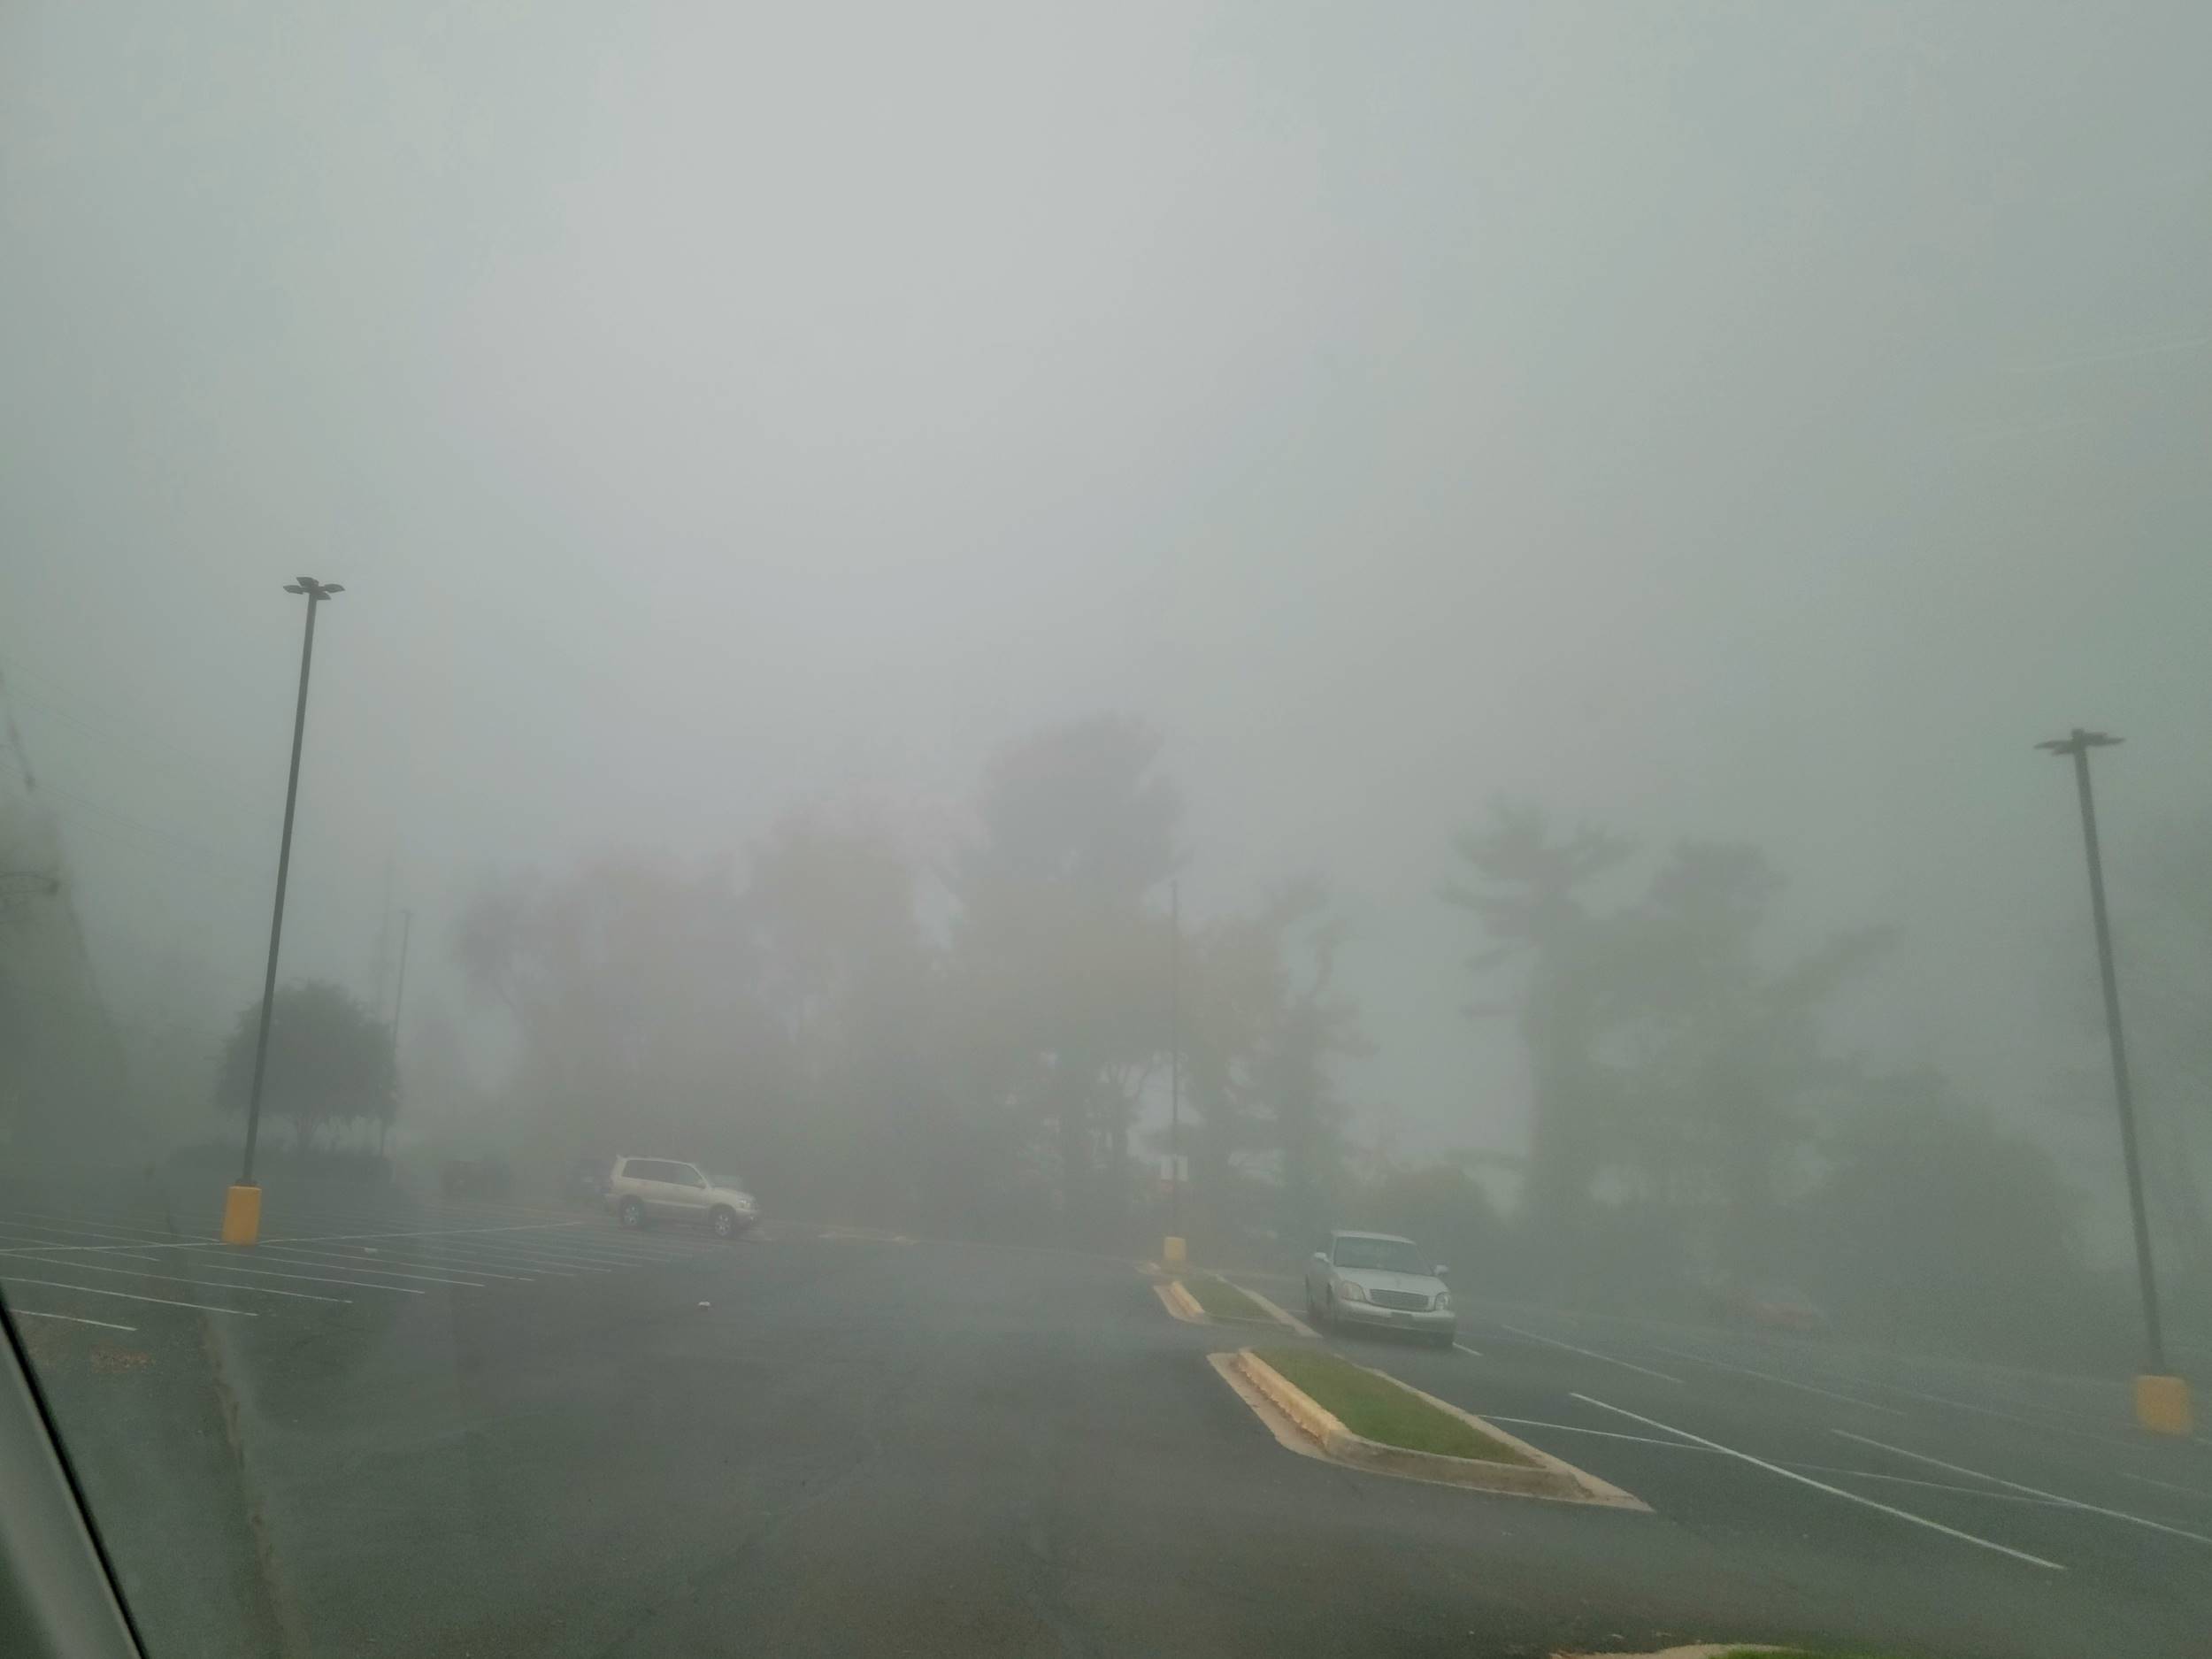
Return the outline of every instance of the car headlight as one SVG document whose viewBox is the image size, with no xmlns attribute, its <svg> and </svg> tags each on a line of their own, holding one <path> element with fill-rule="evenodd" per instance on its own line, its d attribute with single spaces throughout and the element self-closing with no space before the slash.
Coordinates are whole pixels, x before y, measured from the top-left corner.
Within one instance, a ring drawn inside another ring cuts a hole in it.
<svg viewBox="0 0 2212 1659">
<path fill-rule="evenodd" d="M 1433 1310 L 1440 1311 L 1448 1310 L 1451 1305 L 1448 1291 L 1440 1291 L 1435 1295 L 1432 1304 Z"/>
<path fill-rule="evenodd" d="M 1370 1300 L 1365 1290 L 1356 1282 L 1344 1281 L 1340 1286 L 1337 1293 L 1340 1300 L 1349 1302 L 1365 1302 Z"/>
</svg>

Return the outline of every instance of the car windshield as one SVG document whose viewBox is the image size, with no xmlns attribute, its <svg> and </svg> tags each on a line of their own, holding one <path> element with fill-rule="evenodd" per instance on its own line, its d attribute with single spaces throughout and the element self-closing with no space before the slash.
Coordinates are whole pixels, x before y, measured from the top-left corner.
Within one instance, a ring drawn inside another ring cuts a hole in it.
<svg viewBox="0 0 2212 1659">
<path fill-rule="evenodd" d="M 1778 1643 L 1886 1659 L 2212 1658 L 2212 0 L 0 0 L 0 1448 L 53 1428 L 96 1549 L 152 1659 L 671 1659 L 695 1655 L 1628 1655 Z M 46 1659 L 15 1627 L 15 1463 L 0 1499 L 0 1659 Z"/>
<path fill-rule="evenodd" d="M 1333 1259 L 1339 1268 L 1359 1270 L 1376 1270 L 1399 1273 L 1427 1275 L 1429 1268 L 1414 1244 L 1400 1239 L 1348 1237 L 1336 1240 Z"/>
</svg>

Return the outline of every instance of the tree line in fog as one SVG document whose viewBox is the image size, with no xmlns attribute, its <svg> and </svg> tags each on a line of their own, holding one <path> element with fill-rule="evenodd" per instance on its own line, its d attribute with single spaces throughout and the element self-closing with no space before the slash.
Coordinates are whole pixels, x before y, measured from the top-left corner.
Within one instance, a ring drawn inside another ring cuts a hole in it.
<svg viewBox="0 0 2212 1659">
<path fill-rule="evenodd" d="M 2032 1348 L 2039 1326 L 2101 1340 L 2129 1317 L 2124 1281 L 2085 1259 L 2080 1193 L 2038 1137 L 1931 1069 L 1886 1069 L 1835 1041 L 1838 1009 L 1886 969 L 1894 941 L 1880 927 L 1846 930 L 1793 955 L 1777 947 L 1783 875 L 1756 847 L 1698 840 L 1655 849 L 1508 801 L 1440 842 L 1440 902 L 1465 918 L 1468 1018 L 1510 1026 L 1526 1056 L 1526 1150 L 1393 1159 L 1361 1138 L 1349 1081 L 1371 1044 L 1338 964 L 1347 929 L 1322 880 L 1290 880 L 1246 909 L 1171 920 L 1170 886 L 1184 863 L 1185 799 L 1145 724 L 1103 715 L 1041 730 L 1003 748 L 979 778 L 957 847 L 926 858 L 866 813 L 796 810 L 739 861 L 695 864 L 635 849 L 488 880 L 465 902 L 448 941 L 475 998 L 507 1025 L 513 1062 L 496 1086 L 472 1082 L 455 1052 L 464 1010 L 426 1010 L 403 1069 L 415 1098 L 403 1112 L 388 1028 L 334 986 L 290 986 L 279 994 L 266 1102 L 274 1146 L 376 1146 L 396 1117 L 433 1145 L 504 1156 L 528 1192 L 574 1160 L 660 1151 L 743 1174 L 781 1211 L 949 1236 L 1135 1249 L 1165 1232 L 1168 1070 L 1180 1057 L 1182 1229 L 1204 1257 L 1281 1261 L 1345 1224 L 1408 1230 L 1491 1290 L 1626 1309 L 1781 1290 L 1871 1337 Z M 2206 1118 L 2187 1080 L 2208 1074 L 2193 993 L 2212 990 L 2212 908 L 2181 902 L 2136 933 L 2147 1125 L 2159 1225 L 2180 1299 L 2212 1286 L 2201 1190 L 2193 1171 Z M 241 1010 L 215 1071 L 218 1102 L 243 1106 L 258 1007 Z M 2171 834 L 2151 863 L 2179 895 L 2205 862 L 2207 837 Z M 1469 1140 L 1494 1121 L 1494 1102 L 1467 1100 Z M 2071 1080 L 2091 1111 L 2106 1111 L 2094 1071 Z"/>
</svg>

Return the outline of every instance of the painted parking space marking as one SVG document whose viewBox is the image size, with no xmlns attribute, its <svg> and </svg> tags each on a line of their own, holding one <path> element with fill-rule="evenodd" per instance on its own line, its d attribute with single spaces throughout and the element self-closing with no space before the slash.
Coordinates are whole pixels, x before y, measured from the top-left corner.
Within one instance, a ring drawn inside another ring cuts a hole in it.
<svg viewBox="0 0 2212 1659">
<path fill-rule="evenodd" d="M 385 1263 L 388 1258 L 307 1248 L 303 1247 L 290 1247 L 273 1259 L 311 1260 L 350 1271 L 390 1273 L 395 1271 Z M 432 1262 L 417 1263 L 412 1254 L 396 1254 L 388 1260 L 442 1269 L 449 1273 L 466 1272 L 477 1278 L 527 1280 L 528 1275 L 496 1271 L 475 1267 L 467 1268 Z"/>
<path fill-rule="evenodd" d="M 489 1287 L 482 1280 L 409 1271 L 394 1268 L 373 1268 L 358 1267 L 351 1270 L 357 1272 L 479 1289 Z M 317 1255 L 298 1256 L 282 1253 L 270 1253 L 265 1259 L 292 1262 L 305 1265 L 331 1266 L 330 1262 Z M 269 1247 L 264 1246 L 257 1248 L 257 1257 Z"/>
<path fill-rule="evenodd" d="M 2049 1571 L 2066 1571 L 2064 1565 L 1963 1531 L 1827 1483 L 1720 1443 L 1576 1391 L 1571 1397 L 1723 1453 L 1780 1477 L 1966 1542 Z"/>
<path fill-rule="evenodd" d="M 200 1257 L 190 1260 L 203 1272 L 275 1278 L 340 1286 L 350 1288 L 384 1291 L 392 1293 L 420 1295 L 426 1293 L 418 1288 L 377 1284 L 353 1278 L 338 1278 L 322 1274 L 293 1272 L 275 1269 L 254 1268 Z"/>
<path fill-rule="evenodd" d="M 143 1279 L 161 1280 L 243 1293 L 291 1297 L 329 1303 L 342 1303 L 351 1300 L 314 1293 L 299 1292 L 268 1286 L 226 1284 L 182 1276 L 85 1263 L 66 1263 L 67 1271 L 104 1272 Z"/>
<path fill-rule="evenodd" d="M 1480 1352 L 1464 1344 L 1455 1341 L 1454 1348 L 1458 1351 L 1478 1358 L 1483 1357 Z"/>
<path fill-rule="evenodd" d="M 1636 1443 L 1671 1450 L 1705 1455 L 1717 1453 L 1717 1448 L 1686 1442 L 1579 1425 L 1501 1415 L 1494 1412 L 1482 1412 L 1485 1420 Z"/>
<path fill-rule="evenodd" d="M 2125 1512 L 2087 1502 L 1962 1466 L 1840 1429 L 1832 1429 L 1832 1432 L 1847 1440 L 2027 1494 L 2070 1509 L 2101 1515 L 2212 1547 L 2212 1537 Z"/>
<path fill-rule="evenodd" d="M 1775 1373 L 1649 1342 L 1653 1350 L 1675 1357 L 1754 1378 L 1888 1415 L 1905 1416 L 1899 1409 L 1790 1379 Z"/>
<path fill-rule="evenodd" d="M 11 1307 L 8 1311 L 14 1317 L 28 1317 L 63 1321 L 106 1329 L 135 1333 L 137 1327 L 113 1322 L 88 1318 L 76 1316 L 16 1307 Z"/>
<path fill-rule="evenodd" d="M 254 1310 L 196 1303 L 177 1299 L 104 1289 L 66 1282 L 28 1278 L 12 1274 L 0 1274 L 0 1283 L 22 1283 L 86 1294 L 250 1318 L 260 1317 Z"/>
<path fill-rule="evenodd" d="M 1517 1335 L 1674 1384 L 1682 1385 L 1682 1379 L 1625 1360 L 1581 1347 L 1500 1321 L 1502 1328 Z"/>
</svg>

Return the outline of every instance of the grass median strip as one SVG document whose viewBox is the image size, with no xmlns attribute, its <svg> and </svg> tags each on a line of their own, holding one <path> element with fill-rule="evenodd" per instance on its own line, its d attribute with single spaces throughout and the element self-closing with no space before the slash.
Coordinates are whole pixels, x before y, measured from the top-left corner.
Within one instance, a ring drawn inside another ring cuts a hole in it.
<svg viewBox="0 0 2212 1659">
<path fill-rule="evenodd" d="M 1437 1409 L 1408 1388 L 1329 1353 L 1314 1349 L 1269 1348 L 1254 1350 L 1258 1357 L 1337 1418 L 1355 1435 L 1404 1449 L 1504 1464 L 1529 1466 L 1529 1460 L 1514 1448 L 1484 1434 L 1462 1419 Z"/>
<path fill-rule="evenodd" d="M 1247 1294 L 1224 1280 L 1210 1275 L 1194 1275 L 1182 1281 L 1185 1288 L 1206 1312 L 1214 1318 L 1266 1324 L 1273 1323 L 1271 1315 Z"/>
</svg>

